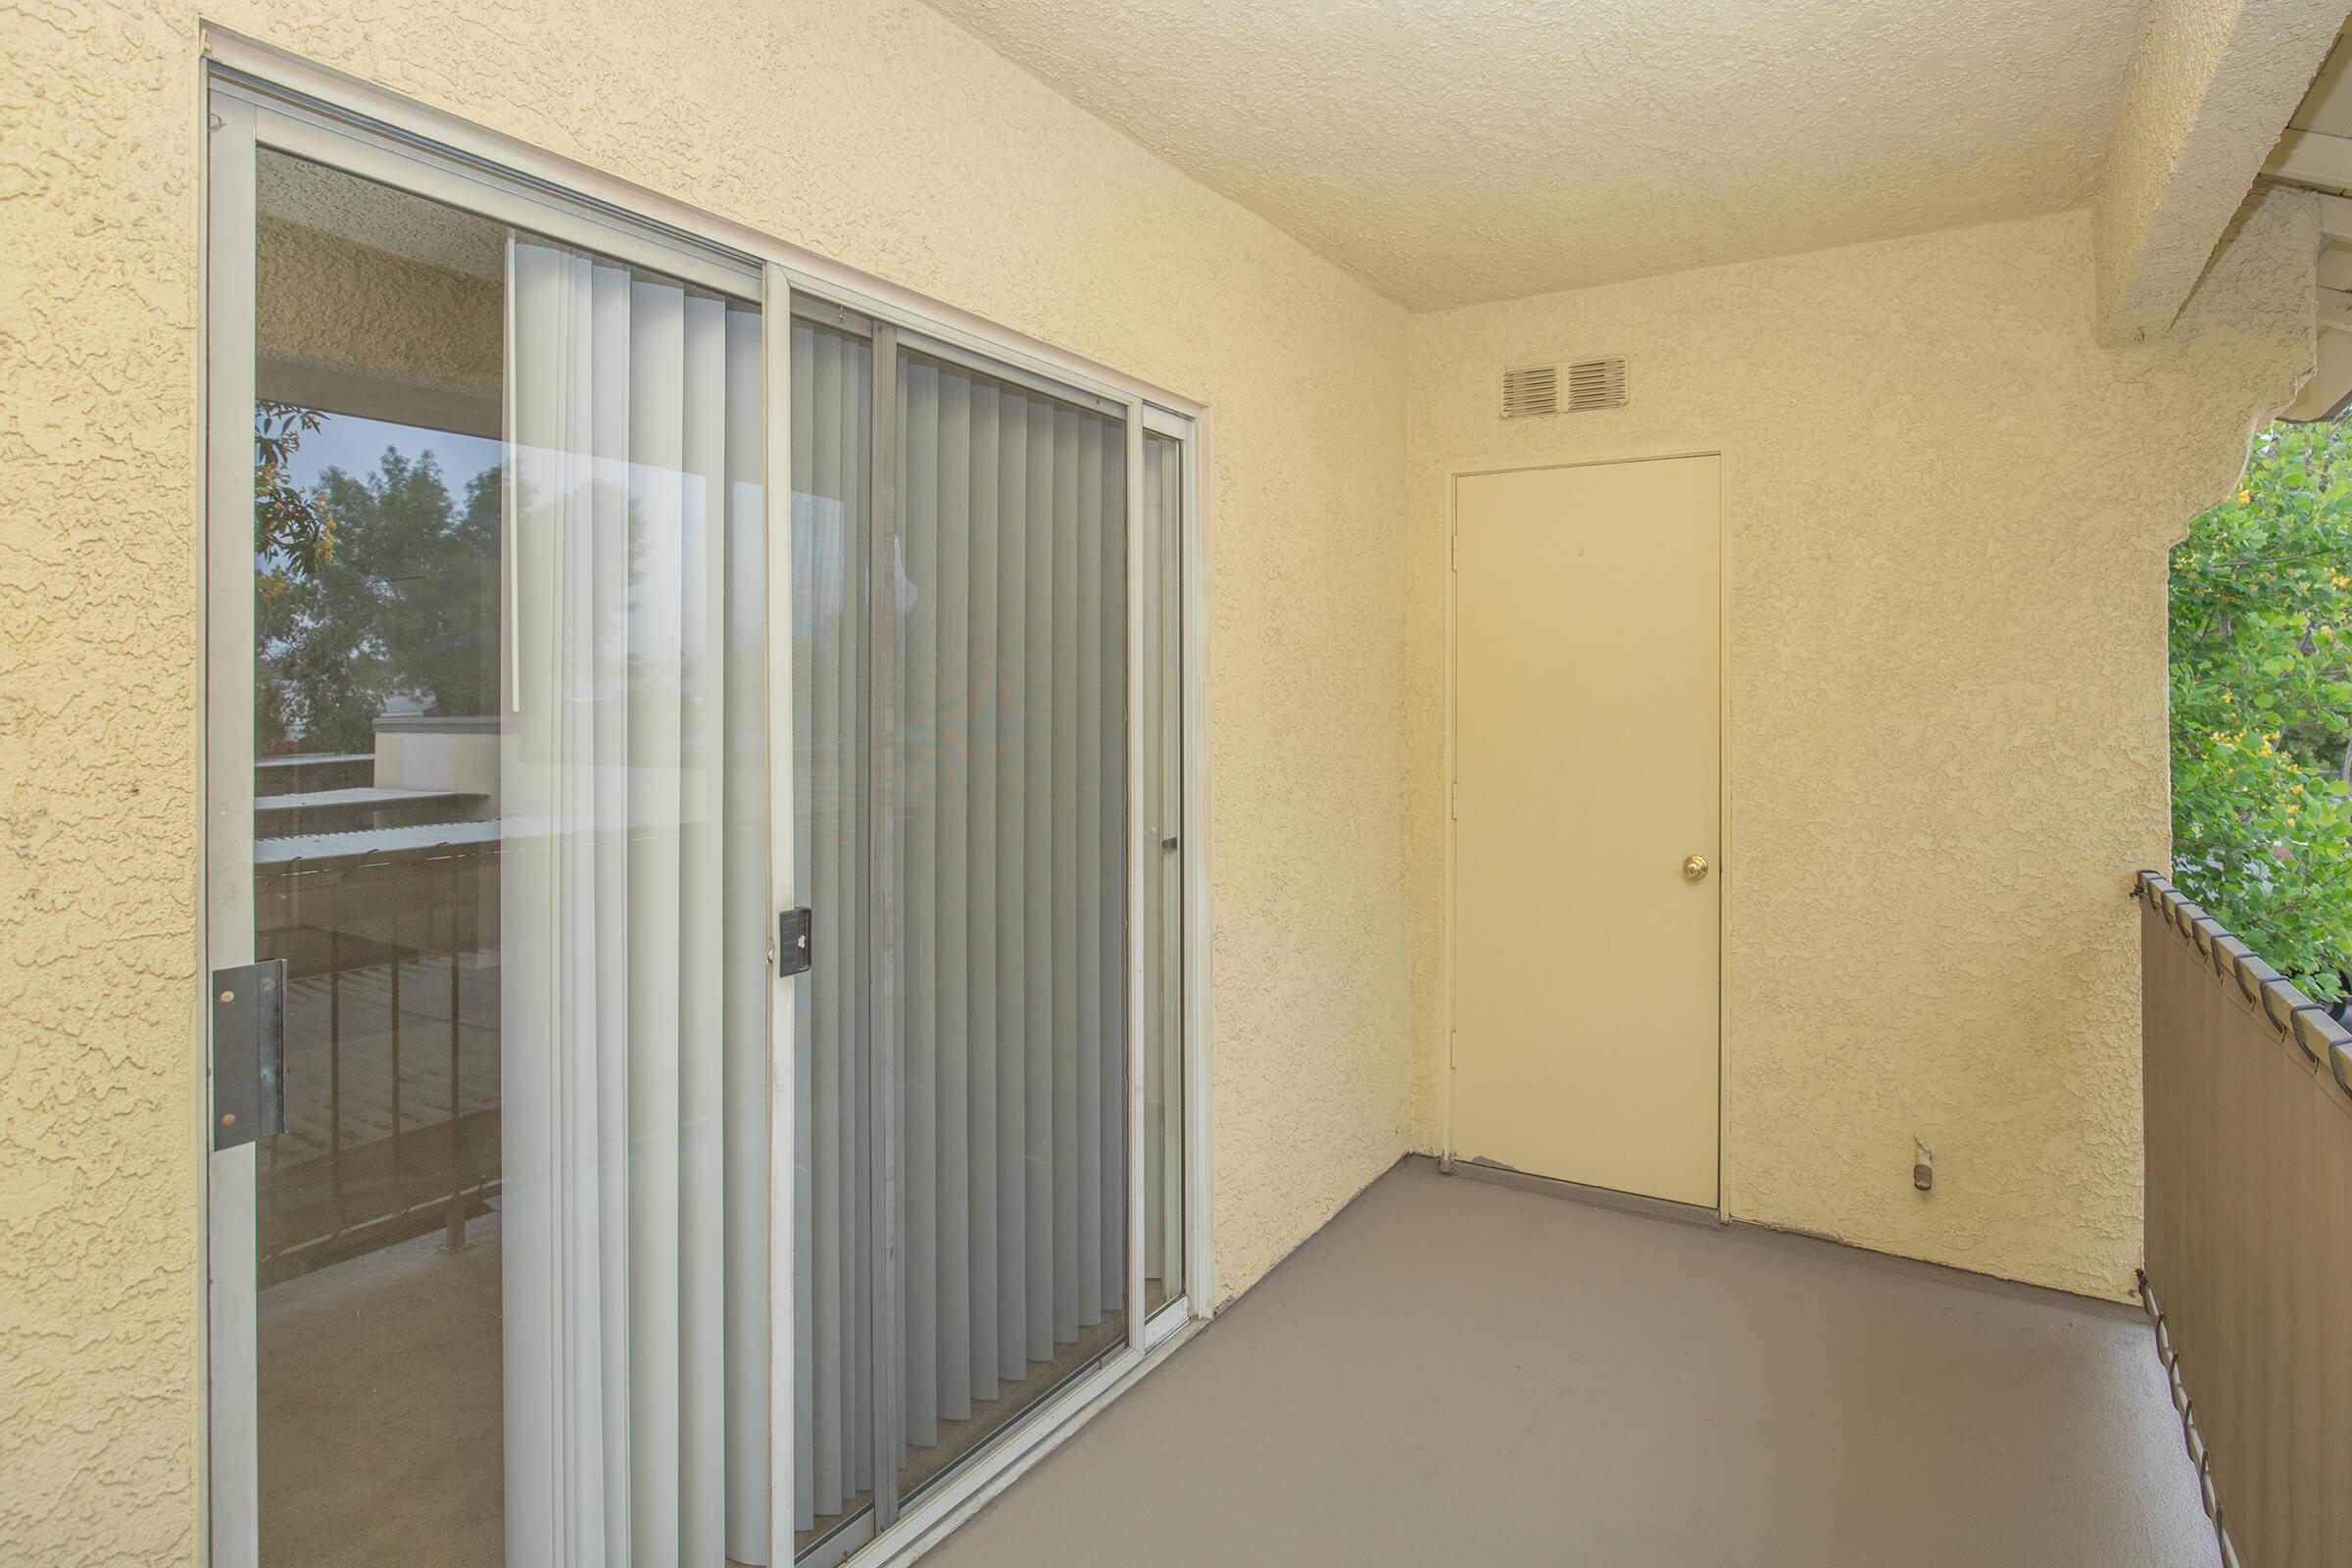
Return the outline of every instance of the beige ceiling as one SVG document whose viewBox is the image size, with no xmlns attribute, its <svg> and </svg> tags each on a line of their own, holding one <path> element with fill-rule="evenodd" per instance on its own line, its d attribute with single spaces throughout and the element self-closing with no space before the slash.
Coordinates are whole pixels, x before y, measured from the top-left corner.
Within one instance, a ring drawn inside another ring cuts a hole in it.
<svg viewBox="0 0 2352 1568">
<path fill-rule="evenodd" d="M 937 9 L 1152 149 L 1416 310 L 1489 300 L 2069 208 L 2089 201 L 2144 14 L 2144 0 L 930 0 Z"/>
</svg>

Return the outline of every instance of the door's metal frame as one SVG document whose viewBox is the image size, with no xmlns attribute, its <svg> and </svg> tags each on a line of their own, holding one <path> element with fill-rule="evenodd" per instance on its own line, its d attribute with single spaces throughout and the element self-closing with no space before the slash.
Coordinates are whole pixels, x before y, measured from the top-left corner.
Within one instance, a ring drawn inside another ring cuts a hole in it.
<svg viewBox="0 0 2352 1568">
<path fill-rule="evenodd" d="M 258 178 L 252 103 L 207 97 L 207 136 L 204 448 L 205 452 L 203 752 L 203 904 L 199 983 L 209 996 L 211 971 L 253 961 L 253 415 L 256 393 Z M 205 1122 L 208 1334 L 206 1338 L 206 1511 L 211 1562 L 221 1568 L 242 1568 L 259 1560 L 257 1144 L 212 1152 L 208 1113 Z M 213 1101 L 209 1027 L 198 1034 L 207 1107 Z M 225 1212 L 243 1223 L 220 1223 Z"/>
<path fill-rule="evenodd" d="M 770 911 L 792 905 L 796 899 L 795 830 L 796 730 L 791 569 L 795 546 L 792 500 L 792 289 L 783 270 L 770 263 L 762 267 L 763 492 L 768 543 L 764 633 L 767 649 L 765 708 L 770 793 L 768 818 Z M 791 1564 L 794 1545 L 793 1413 L 796 1407 L 793 1300 L 797 1233 L 796 1164 L 792 1134 L 796 1125 L 795 1019 L 797 988 L 810 981 L 806 971 L 786 978 L 773 952 L 767 968 L 771 989 L 768 1035 L 769 1272 L 769 1563 Z"/>
<path fill-rule="evenodd" d="M 902 1062 L 887 1045 L 896 1031 L 896 944 L 872 938 L 892 928 L 897 903 L 895 748 L 884 742 L 894 728 L 897 670 L 897 394 L 898 347 L 895 326 L 879 319 L 872 325 L 869 544 L 865 612 L 868 636 L 868 711 L 864 761 L 868 782 L 866 932 L 871 967 L 867 1051 L 872 1095 L 868 1134 L 873 1205 L 866 1217 L 872 1276 L 874 1364 L 869 1370 L 874 1465 L 869 1514 L 877 1538 L 889 1530 L 901 1510 L 898 1484 L 902 1424 L 903 1325 L 897 1302 L 901 1273 L 898 1184 Z"/>
<path fill-rule="evenodd" d="M 751 229 L 216 26 L 203 32 L 208 153 L 204 166 L 203 591 L 199 611 L 207 661 L 199 698 L 203 736 L 199 969 L 252 957 L 252 796 L 251 415 L 255 380 L 256 149 L 265 144 L 761 303 L 766 395 L 771 910 L 790 901 L 792 862 L 790 319 L 794 310 L 850 309 L 944 356 L 1126 416 L 1128 428 L 1129 707 L 1135 709 L 1141 432 L 1147 428 L 1181 441 L 1182 1006 L 1186 1290 L 1147 1319 L 1142 1310 L 1140 1005 L 1139 847 L 1130 847 L 1129 1339 L 1127 1345 L 1016 1420 L 882 1530 L 871 1519 L 833 1538 L 864 1561 L 891 1564 L 919 1552 L 1001 1491 L 1180 1343 L 1214 1309 L 1210 1133 L 1209 637 L 1210 412 L 1199 403 Z M 255 1471 L 255 1232 L 212 1223 L 223 1204 L 253 1213 L 255 1154 L 249 1146 L 209 1157 L 205 1216 L 208 1238 L 202 1506 L 214 1564 L 242 1568 L 258 1560 L 258 1489 Z M 792 1042 L 792 982 L 770 967 L 771 1330 L 771 1562 L 792 1562 L 792 1291 L 794 1200 L 792 1072 L 775 1066 Z M 1129 839 L 1143 827 L 1135 725 L 1129 722 Z M 210 1103 L 207 994 L 193 1008 Z"/>
<path fill-rule="evenodd" d="M 1657 449 L 1574 458 L 1502 458 L 1454 462 L 1446 467 L 1445 723 L 1441 808 L 1445 813 L 1440 1022 L 1442 1026 L 1440 1169 L 1449 1173 L 1455 1169 L 1454 1086 L 1457 1042 L 1455 1030 L 1456 824 L 1452 800 L 1458 784 L 1458 612 L 1459 484 L 1462 479 L 1491 474 L 1707 458 L 1717 460 L 1719 488 L 1714 521 L 1718 570 L 1718 710 L 1717 713 L 1718 913 L 1716 936 L 1716 1195 L 1713 1208 L 1719 1223 L 1731 1222 L 1726 1194 L 1729 1102 L 1729 997 L 1725 964 L 1731 937 L 1738 858 L 1733 844 L 1730 607 L 1732 575 L 1729 523 L 1732 459 L 1722 447 L 1668 446 Z"/>
<path fill-rule="evenodd" d="M 1144 1158 L 1147 930 L 1144 914 L 1147 864 L 1160 854 L 1154 822 L 1159 811 L 1146 808 L 1147 790 L 1157 790 L 1157 780 L 1145 777 L 1143 730 L 1145 664 L 1143 602 L 1147 564 L 1143 548 L 1144 404 L 1137 398 L 1127 404 L 1124 433 L 1124 538 L 1125 658 L 1122 707 L 1126 763 L 1124 835 L 1127 848 L 1127 904 L 1125 915 L 1127 1089 L 1125 1108 L 1127 1224 L 1125 1297 L 1130 1353 L 1138 1357 L 1146 1351 L 1149 1325 L 1146 1304 L 1147 1200 Z"/>
</svg>

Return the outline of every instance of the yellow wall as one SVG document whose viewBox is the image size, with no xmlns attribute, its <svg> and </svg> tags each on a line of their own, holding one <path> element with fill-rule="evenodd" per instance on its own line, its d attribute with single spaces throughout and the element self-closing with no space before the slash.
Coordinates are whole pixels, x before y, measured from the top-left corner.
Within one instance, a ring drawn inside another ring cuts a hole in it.
<svg viewBox="0 0 2352 1568">
<path fill-rule="evenodd" d="M 2077 213 L 1414 318 L 1407 524 L 1413 533 L 1409 635 L 1416 1148 L 1436 1149 L 1441 1127 L 1446 474 L 1456 467 L 1722 450 L 1729 546 L 1724 1201 L 1731 1214 L 1986 1272 L 2107 1296 L 2127 1295 L 2141 1247 L 2135 869 L 2167 863 L 2166 549 L 2240 470 L 2256 414 L 2284 403 L 2309 365 L 2315 220 L 2307 197 L 2280 191 L 2249 215 L 2166 342 L 2109 351 L 2093 342 L 2090 224 Z M 1630 356 L 1630 407 L 1505 425 L 1497 416 L 1499 371 L 1509 365 L 1607 354 Z M 1932 1196 L 1910 1186 L 1915 1133 L 1938 1157 Z"/>
<path fill-rule="evenodd" d="M 1203 400 L 1215 411 L 1213 572 L 1216 1233 L 1220 1295 L 1246 1287 L 1403 1150 L 1407 1042 L 1402 904 L 1403 313 L 1260 220 L 1177 173 L 928 11 L 906 0 L 735 0 L 493 8 L 399 0 L 355 13 L 318 0 L 222 0 L 210 18 Z M 199 83 L 196 12 L 189 4 L 69 0 L 0 10 L 0 1559 L 49 1565 L 189 1561 L 197 1549 L 199 1224 L 195 923 Z"/>
</svg>

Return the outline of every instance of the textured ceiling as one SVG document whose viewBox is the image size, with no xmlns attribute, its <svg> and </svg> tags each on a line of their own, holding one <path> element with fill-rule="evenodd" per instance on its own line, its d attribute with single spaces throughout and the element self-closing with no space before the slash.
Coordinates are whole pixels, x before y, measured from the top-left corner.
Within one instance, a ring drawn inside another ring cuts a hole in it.
<svg viewBox="0 0 2352 1568">
<path fill-rule="evenodd" d="M 946 0 L 933 6 L 1161 155 L 1416 310 L 1491 300 L 2069 208 L 2089 200 L 2144 14 L 2141 0 Z"/>
</svg>

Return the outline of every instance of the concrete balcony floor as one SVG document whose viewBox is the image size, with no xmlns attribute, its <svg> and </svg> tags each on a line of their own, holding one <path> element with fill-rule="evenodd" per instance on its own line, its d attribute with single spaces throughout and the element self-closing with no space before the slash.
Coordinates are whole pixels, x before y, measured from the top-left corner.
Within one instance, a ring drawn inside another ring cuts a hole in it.
<svg viewBox="0 0 2352 1568">
<path fill-rule="evenodd" d="M 1386 1175 L 1267 1279 L 926 1558 L 925 1568 L 1103 1564 L 1591 1564 L 1613 1568 L 2210 1568 L 2219 1560 L 2147 1325 L 2138 1311 L 1743 1227 L 1722 1230 L 1437 1172 L 1414 1160 Z"/>
</svg>

